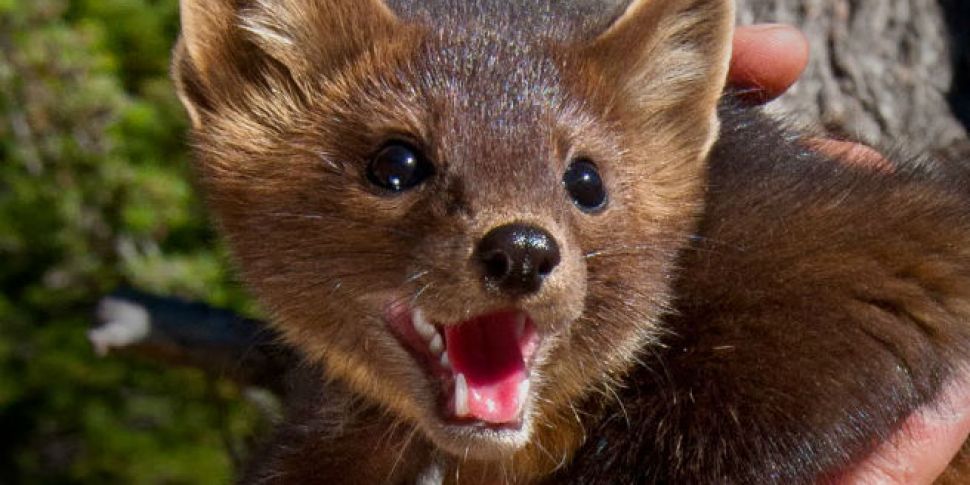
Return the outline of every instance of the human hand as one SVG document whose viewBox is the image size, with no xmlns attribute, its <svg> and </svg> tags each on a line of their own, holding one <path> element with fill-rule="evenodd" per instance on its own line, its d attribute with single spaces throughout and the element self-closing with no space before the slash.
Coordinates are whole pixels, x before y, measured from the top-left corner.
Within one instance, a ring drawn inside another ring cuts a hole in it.
<svg viewBox="0 0 970 485">
<path fill-rule="evenodd" d="M 970 435 L 970 381 L 950 382 L 935 404 L 919 410 L 909 417 L 895 434 L 857 467 L 835 481 L 838 485 L 898 485 L 932 484 L 942 473 Z"/>
<path fill-rule="evenodd" d="M 803 34 L 794 27 L 780 24 L 763 24 L 739 27 L 736 31 L 733 44 L 733 52 L 729 74 L 729 83 L 740 92 L 741 98 L 756 104 L 767 102 L 777 97 L 789 89 L 803 73 L 809 58 L 808 42 Z M 882 170 L 891 170 L 891 164 L 875 150 L 862 144 L 831 139 L 812 139 L 810 145 L 849 163 Z"/>
<path fill-rule="evenodd" d="M 735 32 L 732 57 L 728 75 L 730 84 L 741 92 L 742 97 L 753 103 L 762 103 L 772 100 L 789 89 L 802 74 L 808 62 L 809 53 L 807 40 L 799 30 L 791 26 L 779 24 L 762 24 L 758 25 L 738 27 Z"/>
<path fill-rule="evenodd" d="M 919 410 L 912 414 L 894 435 L 856 467 L 835 480 L 839 485 L 908 485 L 929 484 L 939 477 L 970 435 L 970 379 L 949 384 L 933 407 Z M 735 35 L 728 83 L 742 92 L 742 97 L 754 103 L 763 103 L 775 98 L 791 87 L 802 73 L 808 61 L 808 44 L 803 34 L 791 26 L 768 24 L 738 28 Z M 815 139 L 808 142 L 812 146 L 846 162 L 876 169 L 892 170 L 891 165 L 878 152 L 864 145 L 849 142 L 825 139 Z"/>
</svg>

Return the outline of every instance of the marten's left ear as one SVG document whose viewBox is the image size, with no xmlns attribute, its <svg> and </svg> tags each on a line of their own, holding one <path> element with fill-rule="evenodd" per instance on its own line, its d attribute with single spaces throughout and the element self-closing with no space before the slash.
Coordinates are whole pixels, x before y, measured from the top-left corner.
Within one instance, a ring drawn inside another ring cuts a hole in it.
<svg viewBox="0 0 970 485">
<path fill-rule="evenodd" d="M 623 117 L 639 126 L 631 127 L 653 131 L 658 127 L 701 150 L 700 156 L 704 156 L 717 136 L 718 125 L 716 113 L 717 102 L 724 88 L 731 54 L 734 19 L 734 0 L 632 0 L 626 11 L 601 34 L 583 47 L 583 56 L 611 81 L 619 83 L 616 100 L 629 115 Z"/>
<path fill-rule="evenodd" d="M 180 97 L 196 129 L 203 126 L 208 118 L 222 108 L 237 106 L 248 102 L 249 87 L 292 84 L 305 89 L 313 89 L 313 83 L 330 78 L 343 67 L 381 41 L 400 38 L 404 29 L 383 0 L 180 0 L 181 37 L 174 51 L 172 73 Z"/>
</svg>

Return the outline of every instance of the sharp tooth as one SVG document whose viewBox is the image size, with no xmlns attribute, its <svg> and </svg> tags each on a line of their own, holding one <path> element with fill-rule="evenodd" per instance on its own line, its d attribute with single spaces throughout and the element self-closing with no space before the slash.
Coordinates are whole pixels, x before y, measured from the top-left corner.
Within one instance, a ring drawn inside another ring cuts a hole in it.
<svg viewBox="0 0 970 485">
<path fill-rule="evenodd" d="M 436 331 L 429 343 L 429 349 L 433 354 L 437 355 L 442 353 L 444 349 L 443 342 L 441 337 Z"/>
<path fill-rule="evenodd" d="M 451 366 L 449 358 L 447 353 L 442 353 L 440 360 L 440 363 L 443 367 L 447 369 L 451 369 Z"/>
<path fill-rule="evenodd" d="M 526 316 L 524 313 L 519 313 L 516 318 L 516 325 L 515 330 L 516 328 L 516 335 L 520 340 L 524 333 Z"/>
<path fill-rule="evenodd" d="M 527 401 L 530 388 L 530 379 L 527 378 L 519 384 L 518 389 L 518 413 L 522 414 L 526 401 Z"/>
<path fill-rule="evenodd" d="M 458 373 L 455 379 L 454 401 L 455 413 L 457 417 L 464 417 L 469 415 L 468 398 L 468 389 L 466 379 L 462 373 Z"/>
<path fill-rule="evenodd" d="M 433 325 L 429 323 L 425 316 L 420 308 L 416 308 L 413 313 L 412 317 L 412 321 L 414 328 L 417 332 L 420 335 L 427 341 L 431 340 L 433 336 L 437 335 L 437 332 Z"/>
</svg>

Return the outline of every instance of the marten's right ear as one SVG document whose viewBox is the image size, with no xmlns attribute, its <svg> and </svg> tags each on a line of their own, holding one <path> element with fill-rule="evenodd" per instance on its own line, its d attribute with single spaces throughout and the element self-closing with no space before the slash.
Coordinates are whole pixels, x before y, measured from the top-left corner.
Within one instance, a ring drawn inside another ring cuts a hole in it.
<svg viewBox="0 0 970 485">
<path fill-rule="evenodd" d="M 195 127 L 200 127 L 207 115 L 221 105 L 235 102 L 254 84 L 278 84 L 283 81 L 297 88 L 308 88 L 311 82 L 325 79 L 341 66 L 359 55 L 379 38 L 395 35 L 396 18 L 380 0 L 180 0 L 181 36 L 174 51 L 173 76 L 181 100 Z"/>
</svg>

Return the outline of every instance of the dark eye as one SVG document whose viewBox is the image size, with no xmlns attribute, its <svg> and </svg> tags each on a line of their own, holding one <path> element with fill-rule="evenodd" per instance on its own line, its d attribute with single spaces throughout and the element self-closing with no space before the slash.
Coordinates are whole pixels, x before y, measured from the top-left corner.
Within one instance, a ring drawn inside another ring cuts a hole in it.
<svg viewBox="0 0 970 485">
<path fill-rule="evenodd" d="M 370 182 L 380 187 L 393 192 L 401 192 L 413 188 L 430 176 L 433 172 L 433 168 L 417 149 L 403 142 L 392 142 L 380 149 L 373 157 L 367 168 L 367 177 Z"/>
<path fill-rule="evenodd" d="M 572 162 L 563 176 L 563 184 L 575 204 L 582 210 L 586 212 L 594 212 L 604 207 L 606 203 L 606 191 L 596 165 L 587 159 L 580 158 Z"/>
</svg>

